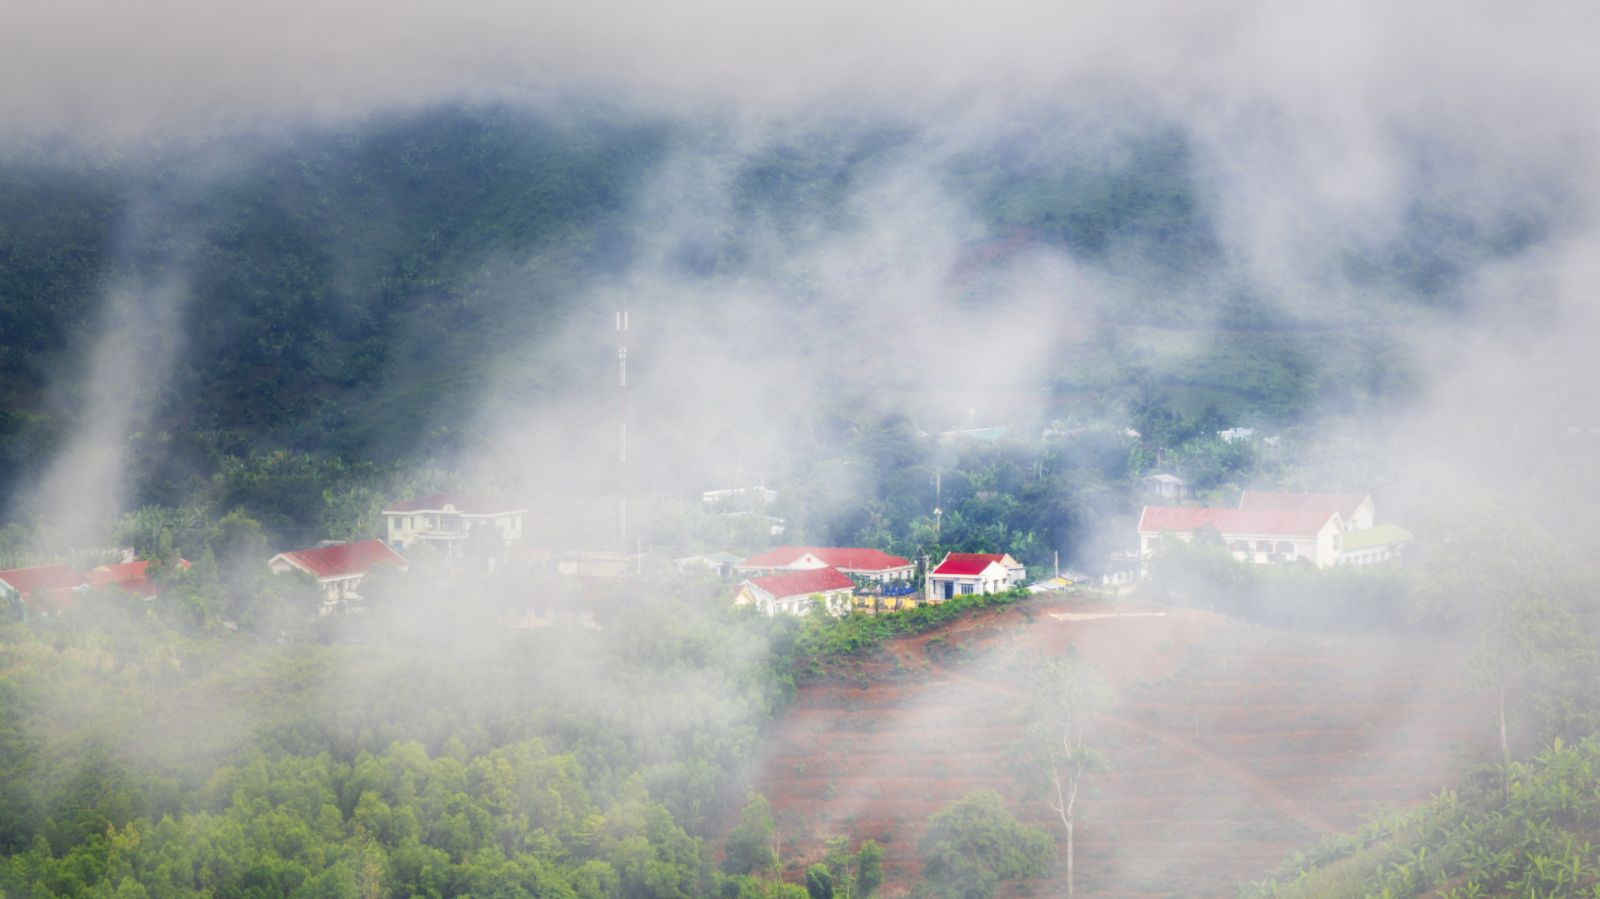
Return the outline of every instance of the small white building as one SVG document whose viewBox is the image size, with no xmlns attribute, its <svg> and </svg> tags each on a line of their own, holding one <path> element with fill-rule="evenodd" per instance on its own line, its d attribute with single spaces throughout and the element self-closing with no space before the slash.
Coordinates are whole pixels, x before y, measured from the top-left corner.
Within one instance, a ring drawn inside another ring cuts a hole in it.
<svg viewBox="0 0 1600 899">
<path fill-rule="evenodd" d="M 1262 564 L 1307 560 L 1319 567 L 1330 567 L 1338 562 L 1345 530 L 1340 514 L 1333 511 L 1259 511 L 1234 509 L 1147 506 L 1143 510 L 1138 527 L 1141 561 L 1148 561 L 1167 534 L 1186 542 L 1192 540 L 1197 531 L 1209 527 L 1220 537 L 1235 557 L 1243 561 Z"/>
<path fill-rule="evenodd" d="M 269 560 L 268 566 L 275 575 L 300 570 L 316 579 L 324 594 L 324 613 L 340 602 L 360 599 L 358 587 L 368 572 L 381 565 L 392 565 L 403 571 L 408 567 L 405 559 L 380 540 L 370 539 L 351 543 L 333 544 L 321 547 L 280 553 Z"/>
<path fill-rule="evenodd" d="M 708 506 L 731 506 L 739 508 L 753 508 L 772 505 L 778 498 L 778 492 L 760 485 L 728 488 L 710 490 L 702 492 L 702 503 Z"/>
<path fill-rule="evenodd" d="M 382 512 L 387 524 L 387 543 L 400 550 L 420 541 L 434 545 L 450 557 L 467 554 L 461 549 L 471 537 L 480 534 L 496 537 L 502 546 L 519 542 L 523 536 L 523 519 L 527 510 L 515 504 L 489 498 L 451 493 L 437 493 L 389 505 Z"/>
<path fill-rule="evenodd" d="M 1148 476 L 1144 478 L 1145 492 L 1149 495 L 1167 499 L 1184 499 L 1188 494 L 1187 482 L 1172 474 L 1163 473 Z"/>
<path fill-rule="evenodd" d="M 1000 593 L 1021 585 L 1025 577 L 1025 567 L 1007 554 L 961 553 L 947 553 L 943 560 L 927 575 L 925 595 L 928 602 L 939 602 L 963 595 Z"/>
<path fill-rule="evenodd" d="M 848 576 L 834 568 L 822 568 L 810 570 L 791 571 L 748 579 L 742 583 L 734 605 L 753 605 L 769 617 L 778 614 L 803 615 L 810 611 L 816 601 L 820 600 L 828 614 L 840 617 L 849 611 L 855 584 Z"/>
</svg>

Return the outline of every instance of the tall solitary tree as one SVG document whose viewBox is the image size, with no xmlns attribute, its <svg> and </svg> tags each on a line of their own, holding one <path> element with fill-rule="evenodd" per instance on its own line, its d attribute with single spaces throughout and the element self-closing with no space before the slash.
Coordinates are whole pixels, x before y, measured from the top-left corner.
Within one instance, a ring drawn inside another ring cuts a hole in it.
<svg viewBox="0 0 1600 899">
<path fill-rule="evenodd" d="M 1087 743 L 1087 733 L 1095 713 L 1110 703 L 1111 692 L 1099 670 L 1085 662 L 1070 658 L 1050 661 L 1033 672 L 1033 691 L 1025 709 L 1023 736 L 1010 752 L 1014 771 L 1029 790 L 1042 797 L 1063 823 L 1066 839 L 1067 896 L 1071 899 L 1075 892 L 1075 846 L 1076 804 L 1084 776 L 1101 766 L 1102 756 Z"/>
</svg>

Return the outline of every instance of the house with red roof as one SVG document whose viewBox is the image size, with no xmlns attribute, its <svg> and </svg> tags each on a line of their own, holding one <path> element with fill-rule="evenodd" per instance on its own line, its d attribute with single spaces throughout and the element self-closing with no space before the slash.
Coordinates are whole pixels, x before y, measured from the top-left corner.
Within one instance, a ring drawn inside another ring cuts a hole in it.
<svg viewBox="0 0 1600 899">
<path fill-rule="evenodd" d="M 493 498 L 459 493 L 441 492 L 388 505 L 382 511 L 387 527 L 387 543 L 397 549 L 404 549 L 420 541 L 438 547 L 450 558 L 473 555 L 468 538 L 490 537 L 501 547 L 520 542 L 523 536 L 523 520 L 527 510 L 517 504 Z"/>
<path fill-rule="evenodd" d="M 832 568 L 852 577 L 886 583 L 901 580 L 911 580 L 915 573 L 915 565 L 905 558 L 888 554 L 876 549 L 845 547 L 782 546 L 747 558 L 735 566 L 736 570 L 746 573 L 763 572 L 799 571 Z"/>
<path fill-rule="evenodd" d="M 779 614 L 802 615 L 808 613 L 819 600 L 829 615 L 842 616 L 849 611 L 855 584 L 849 576 L 832 567 L 812 569 L 788 571 L 748 579 L 743 582 L 735 599 L 735 605 L 752 605 L 768 616 Z"/>
<path fill-rule="evenodd" d="M 315 578 L 324 591 L 325 612 L 338 603 L 360 598 L 357 590 L 361 582 L 369 572 L 381 565 L 392 565 L 403 571 L 407 568 L 406 560 L 381 540 L 371 539 L 357 542 L 336 544 L 280 553 L 267 562 L 273 573 L 282 574 L 291 571 L 301 571 Z"/>
<path fill-rule="evenodd" d="M 64 563 L 4 570 L 0 570 L 0 595 L 23 604 L 24 608 L 33 613 L 49 613 L 63 610 L 71 607 L 77 594 L 89 588 L 89 582 L 74 569 Z"/>
<path fill-rule="evenodd" d="M 99 566 L 85 573 L 85 577 L 90 587 L 99 589 L 113 587 L 145 597 L 153 597 L 159 592 L 155 584 L 149 580 L 149 572 L 150 560 L 135 560 L 128 562 Z M 185 570 L 192 568 L 192 563 L 186 560 L 180 559 L 178 565 Z"/>
<path fill-rule="evenodd" d="M 1138 527 L 1141 561 L 1148 561 L 1165 538 L 1170 537 L 1189 542 L 1202 528 L 1209 528 L 1217 534 L 1238 559 L 1258 564 L 1279 563 L 1306 560 L 1319 567 L 1328 567 L 1338 563 L 1346 530 L 1341 513 L 1332 509 L 1261 510 L 1147 506 L 1143 509 Z"/>
<path fill-rule="evenodd" d="M 1243 511 L 1272 512 L 1337 512 L 1347 533 L 1374 527 L 1375 508 L 1370 495 L 1362 494 L 1271 492 L 1272 491 L 1245 490 L 1237 507 Z"/>
<path fill-rule="evenodd" d="M 958 553 L 950 552 L 926 577 L 925 595 L 929 602 L 939 602 L 963 595 L 1000 593 L 1021 585 L 1025 577 L 1025 566 L 1007 554 L 973 553 Z"/>
</svg>

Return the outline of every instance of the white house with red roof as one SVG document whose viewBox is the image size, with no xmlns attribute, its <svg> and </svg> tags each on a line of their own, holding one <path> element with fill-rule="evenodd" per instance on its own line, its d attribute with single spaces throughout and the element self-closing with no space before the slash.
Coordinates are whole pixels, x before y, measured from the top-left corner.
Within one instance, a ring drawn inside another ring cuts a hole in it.
<svg viewBox="0 0 1600 899">
<path fill-rule="evenodd" d="M 819 599 L 829 615 L 842 616 L 849 611 L 855 584 L 848 575 L 832 567 L 790 571 L 747 579 L 743 582 L 735 599 L 735 605 L 753 605 L 769 617 L 779 614 L 803 615 L 810 611 L 815 601 Z"/>
<path fill-rule="evenodd" d="M 292 571 L 301 571 L 315 578 L 324 591 L 325 608 L 339 602 L 360 598 L 357 589 L 365 576 L 379 565 L 392 565 L 403 571 L 407 568 L 406 560 L 381 540 L 370 539 L 362 541 L 330 545 L 281 553 L 268 560 L 269 567 L 276 575 Z"/>
<path fill-rule="evenodd" d="M 1025 577 L 1025 567 L 1008 554 L 964 553 L 950 552 L 926 577 L 926 599 L 931 602 L 947 600 L 962 595 L 999 593 L 1021 585 Z"/>
<path fill-rule="evenodd" d="M 916 565 L 905 558 L 888 554 L 876 549 L 845 547 L 782 546 L 750 557 L 735 566 L 736 570 L 747 573 L 754 572 L 802 571 L 826 568 L 833 568 L 849 576 L 882 582 L 913 579 Z"/>
<path fill-rule="evenodd" d="M 527 509 L 513 503 L 486 497 L 455 493 L 435 493 L 415 499 L 394 503 L 381 510 L 387 525 L 387 541 L 391 547 L 403 549 L 420 541 L 440 547 L 451 557 L 462 553 L 459 547 L 482 529 L 490 527 L 503 545 L 517 543 L 523 538 L 523 519 Z"/>
<path fill-rule="evenodd" d="M 0 570 L 0 596 L 5 596 L 22 602 L 26 608 L 34 612 L 46 613 L 71 608 L 77 594 L 89 588 L 89 582 L 76 570 L 64 563 L 4 570 Z"/>
<path fill-rule="evenodd" d="M 1235 556 L 1244 561 L 1262 564 L 1306 560 L 1321 568 L 1338 564 L 1345 528 L 1341 514 L 1331 509 L 1315 510 L 1264 510 L 1148 506 L 1143 509 L 1138 527 L 1141 561 L 1147 561 L 1165 537 L 1170 536 L 1186 542 L 1192 540 L 1197 531 L 1208 527 L 1218 534 Z"/>
<path fill-rule="evenodd" d="M 1375 508 L 1370 495 L 1360 494 L 1271 492 L 1246 489 L 1241 497 L 1238 509 L 1243 511 L 1262 512 L 1335 512 L 1339 514 L 1343 526 L 1347 532 L 1370 528 L 1374 526 Z"/>
</svg>

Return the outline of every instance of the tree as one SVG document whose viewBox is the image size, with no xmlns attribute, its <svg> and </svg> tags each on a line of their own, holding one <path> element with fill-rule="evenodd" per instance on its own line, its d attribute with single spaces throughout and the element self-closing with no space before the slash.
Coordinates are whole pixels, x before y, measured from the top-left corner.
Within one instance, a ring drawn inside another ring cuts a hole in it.
<svg viewBox="0 0 1600 899">
<path fill-rule="evenodd" d="M 1590 620 L 1597 611 L 1587 604 L 1590 587 L 1579 566 L 1540 527 L 1481 497 L 1459 502 L 1440 515 L 1433 544 L 1421 558 L 1412 602 L 1420 624 L 1444 631 L 1468 629 L 1477 644 L 1471 664 L 1474 678 L 1494 692 L 1503 792 L 1509 797 L 1514 728 L 1542 742 L 1556 737 L 1579 738 L 1595 729 L 1600 702 L 1589 674 L 1597 658 Z"/>
<path fill-rule="evenodd" d="M 1012 751 L 1012 764 L 1020 780 L 1036 795 L 1042 794 L 1050 808 L 1057 813 L 1066 831 L 1067 896 L 1075 895 L 1074 866 L 1075 807 L 1083 776 L 1101 765 L 1100 754 L 1086 744 L 1086 730 L 1095 713 L 1109 702 L 1110 691 L 1099 671 L 1085 662 L 1068 659 L 1051 661 L 1035 671 L 1033 692 L 1024 714 L 1023 737 Z"/>
<path fill-rule="evenodd" d="M 775 848 L 776 825 L 770 805 L 763 796 L 753 792 L 748 795 L 746 807 L 742 810 L 739 822 L 730 833 L 725 843 L 725 854 L 722 867 L 729 874 L 745 874 L 770 870 L 777 865 L 778 860 Z"/>
<path fill-rule="evenodd" d="M 810 899 L 833 899 L 835 894 L 833 878 L 826 864 L 818 863 L 810 866 L 806 871 L 805 888 Z"/>
<path fill-rule="evenodd" d="M 1012 816 L 997 793 L 985 790 L 973 792 L 934 815 L 918 849 L 924 863 L 924 880 L 918 887 L 915 895 L 940 899 L 989 899 L 1002 880 L 1043 876 L 1054 853 L 1054 842 L 1045 831 L 1021 824 Z"/>
<path fill-rule="evenodd" d="M 850 851 L 848 837 L 839 836 L 826 841 L 822 864 L 828 870 L 831 881 L 832 895 L 841 899 L 864 899 L 873 895 L 883 881 L 882 859 L 884 852 L 874 840 L 865 840 L 854 852 Z"/>
</svg>

